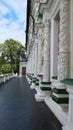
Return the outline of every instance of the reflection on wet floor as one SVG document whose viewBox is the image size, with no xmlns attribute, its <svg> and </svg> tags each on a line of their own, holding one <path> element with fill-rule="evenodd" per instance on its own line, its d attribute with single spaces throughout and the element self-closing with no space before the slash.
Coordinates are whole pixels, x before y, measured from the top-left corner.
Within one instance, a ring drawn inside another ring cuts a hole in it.
<svg viewBox="0 0 73 130">
<path fill-rule="evenodd" d="M 14 78 L 4 84 L 3 83 L 0 87 L 0 130 L 62 130 L 61 128 L 62 126 L 55 116 L 53 114 L 49 108 L 48 108 L 44 102 L 36 102 L 35 97 L 34 99 L 35 90 L 30 90 L 29 84 L 27 82 L 26 78 L 22 77 L 23 78 L 17 77 Z"/>
</svg>

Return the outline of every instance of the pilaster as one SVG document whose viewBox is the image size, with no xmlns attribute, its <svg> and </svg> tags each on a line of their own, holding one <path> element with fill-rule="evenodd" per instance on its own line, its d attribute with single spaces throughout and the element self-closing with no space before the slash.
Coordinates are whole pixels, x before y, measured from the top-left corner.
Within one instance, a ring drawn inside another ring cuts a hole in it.
<svg viewBox="0 0 73 130">
<path fill-rule="evenodd" d="M 68 78 L 69 70 L 69 40 L 68 42 L 69 38 L 68 34 L 69 20 L 69 0 L 61 0 L 60 3 L 60 37 L 59 35 L 60 39 L 59 37 L 60 40 L 59 45 L 59 49 L 58 64 L 58 80 L 62 80 L 63 79 Z"/>
<path fill-rule="evenodd" d="M 38 60 L 37 73 L 38 75 L 41 74 L 41 69 L 42 57 L 42 24 L 39 24 L 38 27 Z"/>
<path fill-rule="evenodd" d="M 70 45 L 71 53 L 71 69 L 70 67 L 71 78 L 73 78 L 73 0 L 70 0 L 70 34 L 71 46 Z"/>
<path fill-rule="evenodd" d="M 49 82 L 50 80 L 50 21 L 48 17 L 46 16 L 48 15 L 45 15 L 44 20 L 44 25 L 45 27 L 44 34 L 45 32 L 44 36 L 45 34 L 44 38 L 45 36 L 44 45 L 44 59 L 43 72 L 43 81 L 45 82 Z"/>
<path fill-rule="evenodd" d="M 35 89 L 35 85 L 37 78 L 37 70 L 38 58 L 38 40 L 36 35 L 34 46 L 34 50 L 33 48 L 34 51 L 33 56 L 34 54 L 33 59 L 34 63 L 33 61 L 34 66 L 33 64 L 34 68 L 33 66 L 34 70 L 33 68 L 34 75 L 32 81 L 32 83 L 30 87 L 31 89 Z"/>
<path fill-rule="evenodd" d="M 35 50 L 34 55 L 34 76 L 37 77 L 37 70 L 38 58 L 38 39 L 36 37 L 35 41 L 35 45 L 34 50 Z"/>
<path fill-rule="evenodd" d="M 40 83 L 39 90 L 37 94 L 36 93 L 35 97 L 37 101 L 41 101 L 44 100 L 47 95 L 50 95 L 51 88 L 50 75 L 50 19 L 47 11 L 44 15 L 43 24 L 44 22 L 44 57 L 43 72 L 43 82 Z"/>
</svg>

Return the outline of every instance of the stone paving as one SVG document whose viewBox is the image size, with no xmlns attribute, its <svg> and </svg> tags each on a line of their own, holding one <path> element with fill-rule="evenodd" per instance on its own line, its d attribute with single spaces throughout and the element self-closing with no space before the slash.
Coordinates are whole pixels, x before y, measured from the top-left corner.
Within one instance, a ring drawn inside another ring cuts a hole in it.
<svg viewBox="0 0 73 130">
<path fill-rule="evenodd" d="M 27 78 L 21 77 L 23 78 L 17 77 L 14 78 L 4 84 L 0 85 L 0 130 L 63 130 L 61 129 L 62 125 L 60 123 L 51 111 L 46 105 L 44 102 L 36 102 L 34 95 L 36 91 L 34 90 L 30 90 L 29 84 L 28 83 L 26 79 Z"/>
</svg>

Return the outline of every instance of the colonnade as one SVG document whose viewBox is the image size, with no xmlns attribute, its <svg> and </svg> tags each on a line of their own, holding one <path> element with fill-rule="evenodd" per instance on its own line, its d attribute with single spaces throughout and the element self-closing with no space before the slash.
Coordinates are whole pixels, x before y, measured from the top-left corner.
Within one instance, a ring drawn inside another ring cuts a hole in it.
<svg viewBox="0 0 73 130">
<path fill-rule="evenodd" d="M 37 32 L 34 43 L 33 48 L 30 55 L 28 59 L 28 72 L 32 74 L 34 74 L 33 79 L 35 76 L 35 78 L 40 80 L 40 78 L 42 79 L 40 83 L 39 81 L 38 87 L 43 89 L 38 89 L 37 88 L 37 92 L 36 96 L 35 96 L 38 101 L 44 99 L 45 96 L 46 98 L 46 95 L 51 95 L 50 91 L 51 86 L 53 86 L 54 85 L 56 91 L 61 90 L 61 91 L 64 90 L 64 92 L 65 92 L 66 88 L 69 95 L 69 116 L 68 114 L 69 123 L 69 125 L 71 121 L 71 125 L 73 124 L 73 115 L 70 113 L 73 113 L 73 89 L 70 85 L 70 89 L 69 86 L 63 83 L 60 83 L 61 80 L 64 80 L 70 78 L 70 72 L 69 74 L 70 66 L 69 61 L 70 54 L 69 37 L 69 0 L 61 0 L 60 3 L 60 7 L 56 15 L 56 16 L 52 17 L 51 16 L 48 11 L 45 10 L 43 16 L 43 21 L 42 23 L 38 23 L 37 28 L 38 31 Z M 57 99 L 62 99 L 64 98 L 66 102 L 67 101 L 68 95 L 65 95 L 68 93 L 61 93 L 57 94 L 54 91 L 53 99 L 55 94 Z M 43 53 L 44 58 L 43 67 L 41 71 L 42 61 L 42 43 L 43 43 L 42 39 L 43 25 L 44 27 L 44 55 Z M 58 31 L 60 32 L 56 31 L 56 35 L 58 35 L 57 37 L 53 36 L 55 35 L 54 31 L 55 27 L 55 21 L 58 13 L 60 19 L 59 28 L 58 25 L 57 26 L 57 31 L 58 29 L 60 30 Z M 57 84 L 54 84 L 52 85 L 52 78 L 53 76 L 57 76 Z M 54 50 L 54 46 L 56 46 L 57 53 L 53 53 Z M 66 128 L 69 130 L 69 128 L 67 128 L 66 126 L 62 129 L 65 130 Z M 57 57 L 56 60 L 51 58 L 55 58 L 53 57 Z M 69 126 L 71 129 L 72 130 L 73 126 Z M 47 93 L 47 91 L 45 90 L 48 90 L 49 93 Z M 57 42 L 59 43 L 55 44 L 57 40 Z M 56 68 L 55 72 L 54 69 L 54 68 Z M 63 103 L 65 103 L 64 100 Z M 44 90 L 46 91 L 42 91 L 43 90 Z M 51 71 L 52 69 L 52 73 Z M 45 88 L 47 87 L 47 89 Z M 58 39 L 55 39 L 56 38 Z"/>
</svg>

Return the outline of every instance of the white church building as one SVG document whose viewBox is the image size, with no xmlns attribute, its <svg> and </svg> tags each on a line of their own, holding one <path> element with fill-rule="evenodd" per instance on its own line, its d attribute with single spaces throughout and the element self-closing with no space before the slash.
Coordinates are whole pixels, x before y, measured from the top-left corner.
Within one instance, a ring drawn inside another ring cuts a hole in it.
<svg viewBox="0 0 73 130">
<path fill-rule="evenodd" d="M 31 84 L 30 88 L 36 90 L 36 94 L 34 96 L 37 102 L 38 101 L 44 101 L 52 111 L 59 120 L 63 126 L 62 129 L 65 130 L 73 130 L 73 0 L 27 0 L 27 21 L 26 34 L 26 38 L 27 58 L 28 58 L 27 65 L 27 70 L 26 72 L 28 81 L 32 83 Z"/>
</svg>

